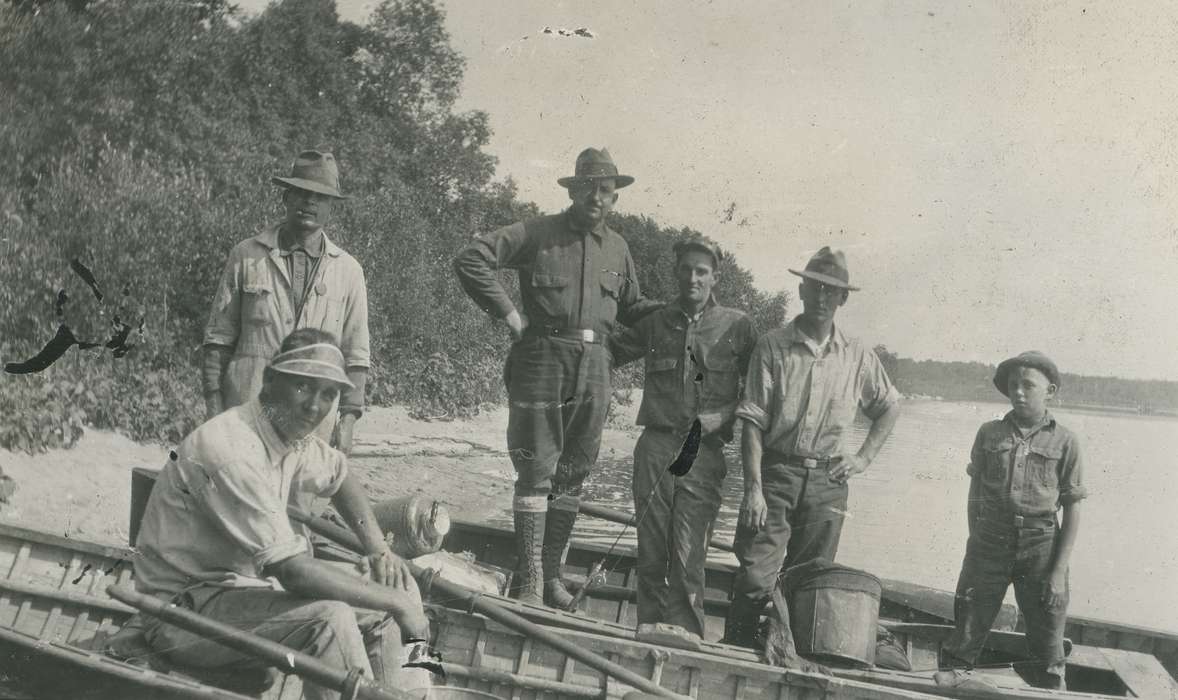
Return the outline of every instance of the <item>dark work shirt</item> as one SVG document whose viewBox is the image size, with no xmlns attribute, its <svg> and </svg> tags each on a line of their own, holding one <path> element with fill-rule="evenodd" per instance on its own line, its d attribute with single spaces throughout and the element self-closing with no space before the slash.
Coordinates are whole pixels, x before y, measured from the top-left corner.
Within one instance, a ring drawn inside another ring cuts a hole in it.
<svg viewBox="0 0 1178 700">
<path fill-rule="evenodd" d="M 530 325 L 539 329 L 547 326 L 562 329 L 590 329 L 607 338 L 619 321 L 629 326 L 662 304 L 642 297 L 633 260 L 625 240 L 603 224 L 589 232 L 576 230 L 567 211 L 560 214 L 538 217 L 504 227 L 478 238 L 460 252 L 454 262 L 455 271 L 465 291 L 485 311 L 499 318 L 505 317 L 515 308 L 497 273 L 501 269 L 518 269 L 524 313 Z"/>
<path fill-rule="evenodd" d="M 999 420 L 991 421 L 982 425 L 976 436 L 967 473 L 979 481 L 983 509 L 1025 516 L 1051 515 L 1062 505 L 1076 502 L 1088 496 L 1082 477 L 1083 468 L 1079 443 L 1074 433 L 1059 423 L 1048 412 L 1042 421 L 1025 436 L 1017 429 L 1011 412 Z"/>
<path fill-rule="evenodd" d="M 712 298 L 697 317 L 690 318 L 677 301 L 645 317 L 634 326 L 615 336 L 612 346 L 616 366 L 645 357 L 645 384 L 637 422 L 641 426 L 664 428 L 685 432 L 696 418 L 700 418 L 706 429 L 709 424 L 719 426 L 712 431 L 726 440 L 731 439 L 741 380 L 746 372 L 757 336 L 750 318 L 744 312 L 718 305 Z"/>
</svg>

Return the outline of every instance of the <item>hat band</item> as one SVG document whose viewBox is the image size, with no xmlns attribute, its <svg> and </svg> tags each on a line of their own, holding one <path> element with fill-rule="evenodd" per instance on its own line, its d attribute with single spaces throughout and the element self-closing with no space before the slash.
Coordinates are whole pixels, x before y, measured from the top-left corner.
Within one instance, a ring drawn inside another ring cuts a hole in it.
<svg viewBox="0 0 1178 700">
<path fill-rule="evenodd" d="M 618 175 L 617 167 L 610 163 L 590 163 L 577 168 L 576 177 L 581 178 L 608 177 L 613 177 Z"/>
</svg>

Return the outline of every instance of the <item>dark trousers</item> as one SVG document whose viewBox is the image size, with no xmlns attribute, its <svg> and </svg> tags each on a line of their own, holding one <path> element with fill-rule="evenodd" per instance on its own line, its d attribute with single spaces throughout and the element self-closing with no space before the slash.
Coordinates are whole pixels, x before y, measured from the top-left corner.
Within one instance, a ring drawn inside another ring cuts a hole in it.
<svg viewBox="0 0 1178 700">
<path fill-rule="evenodd" d="M 729 630 L 746 634 L 756 622 L 757 616 L 768 601 L 783 569 L 817 558 L 835 559 L 848 501 L 848 485 L 831 480 L 824 468 L 809 469 L 785 463 L 785 455 L 766 450 L 762 460 L 762 488 L 768 511 L 766 524 L 759 531 L 737 526 L 734 550 L 740 565 L 733 587 L 733 608 L 729 615 Z"/>
<path fill-rule="evenodd" d="M 543 499 L 550 494 L 562 500 L 579 499 L 582 485 L 598 455 L 602 431 L 610 400 L 610 360 L 608 352 L 603 345 L 555 338 L 529 336 L 513 345 L 507 361 L 505 376 L 509 399 L 508 448 L 517 475 L 515 493 L 517 499 Z"/>
<path fill-rule="evenodd" d="M 684 476 L 676 476 L 668 471 L 683 447 L 685 436 L 675 431 L 646 428 L 636 443 L 632 487 L 637 519 L 638 555 L 637 574 L 638 624 L 664 622 L 677 625 L 702 637 L 705 631 L 705 569 L 709 542 L 722 499 L 722 488 L 726 467 L 721 441 L 710 439 L 704 441 L 689 471 Z"/>
<path fill-rule="evenodd" d="M 975 524 L 969 539 L 955 597 L 955 631 L 944 647 L 947 665 L 972 665 L 976 663 L 987 635 L 1000 609 L 1008 586 L 1013 583 L 1017 602 L 1025 621 L 1028 650 L 1034 662 L 1033 669 L 1063 678 L 1064 666 L 1063 632 L 1066 620 L 1066 594 L 1062 605 L 1050 608 L 1043 604 L 1043 595 L 1049 579 L 1056 538 L 1056 528 L 1019 529 L 1009 525 L 1000 525 L 983 518 Z"/>
</svg>

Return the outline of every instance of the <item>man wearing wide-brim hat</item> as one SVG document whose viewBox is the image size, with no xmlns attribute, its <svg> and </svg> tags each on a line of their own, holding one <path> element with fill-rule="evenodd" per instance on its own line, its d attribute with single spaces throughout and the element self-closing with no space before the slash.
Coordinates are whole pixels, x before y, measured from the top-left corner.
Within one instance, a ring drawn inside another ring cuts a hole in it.
<svg viewBox="0 0 1178 700">
<path fill-rule="evenodd" d="M 835 314 L 857 288 L 851 285 L 845 254 L 825 246 L 811 257 L 804 270 L 789 270 L 803 279 L 798 289 L 804 312 L 783 328 L 765 333 L 753 350 L 746 379 L 745 395 L 735 414 L 743 420 L 742 447 L 745 492 L 739 516 L 734 548 L 739 564 L 725 634 L 728 643 L 752 646 L 759 642 L 754 638 L 759 614 L 772 595 L 784 568 L 820 558 L 834 562 L 847 505 L 848 479 L 865 470 L 889 436 L 899 413 L 897 393 L 873 349 L 835 327 Z M 872 421 L 866 441 L 856 450 L 846 443 L 858 409 Z M 787 634 L 780 635 L 787 648 L 778 650 L 786 665 L 799 664 L 788 629 L 788 610 L 779 611 Z"/>
<path fill-rule="evenodd" d="M 527 602 L 567 608 L 573 599 L 560 580 L 561 561 L 578 511 L 582 484 L 596 459 L 610 397 L 610 354 L 604 343 L 619 322 L 629 325 L 662 305 L 642 298 L 635 265 L 625 240 L 605 224 L 618 197 L 617 190 L 633 183 L 634 177 L 620 174 L 607 150 L 588 148 L 577 157 L 574 175 L 558 179 L 573 203 L 565 212 L 521 221 L 479 237 L 457 255 L 454 268 L 463 287 L 479 307 L 508 326 L 514 342 L 506 363 L 505 378 L 509 399 L 508 448 L 517 474 L 513 503 L 519 570 L 519 596 Z M 497 276 L 500 269 L 517 269 L 523 308 L 518 310 Z"/>
<path fill-rule="evenodd" d="M 329 221 L 333 203 L 348 198 L 340 192 L 338 168 L 331 152 L 308 150 L 297 155 L 289 177 L 276 176 L 271 179 L 280 187 L 285 219 L 233 247 L 217 288 L 204 335 L 203 389 L 209 418 L 223 410 L 252 400 L 260 390 L 263 370 L 285 336 L 299 328 L 317 328 L 338 337 L 352 387 L 339 394 L 338 411 L 332 410 L 316 431 L 319 436 L 332 442 L 346 453 L 351 450 L 353 426 L 364 408 L 364 390 L 370 359 L 367 298 L 364 274 L 359 262 L 325 236 L 323 228 Z"/>
</svg>

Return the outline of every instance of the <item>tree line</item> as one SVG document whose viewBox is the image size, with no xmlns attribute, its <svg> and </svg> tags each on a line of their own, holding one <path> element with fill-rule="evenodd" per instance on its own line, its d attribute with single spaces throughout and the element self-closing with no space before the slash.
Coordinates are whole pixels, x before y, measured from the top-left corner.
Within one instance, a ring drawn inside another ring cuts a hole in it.
<svg viewBox="0 0 1178 700">
<path fill-rule="evenodd" d="M 487 113 L 456 110 L 465 62 L 450 44 L 441 9 L 430 0 L 383 0 L 363 25 L 340 20 L 333 0 L 284 0 L 255 17 L 243 17 L 226 0 L 13 0 L 0 6 L 0 147 L 8 166 L 0 169 L 0 354 L 4 363 L 32 356 L 64 321 L 78 338 L 107 338 L 113 318 L 146 320 L 133 350 L 119 359 L 102 349 L 77 349 L 40 374 L 0 376 L 0 447 L 30 450 L 74 443 L 86 425 L 122 430 L 136 439 L 176 442 L 203 417 L 196 364 L 202 331 L 215 284 L 229 248 L 279 218 L 279 197 L 269 177 L 286 173 L 296 152 L 312 146 L 332 150 L 341 164 L 341 185 L 352 200 L 337 209 L 328 234 L 361 262 L 367 278 L 374 363 L 369 382 L 369 403 L 405 403 L 420 416 L 463 416 L 502 399 L 501 371 L 509 337 L 462 294 L 450 269 L 450 259 L 471 236 L 537 213 L 537 206 L 520 198 L 511 179 L 496 178 L 496 160 L 485 151 L 491 134 Z M 673 298 L 670 245 L 691 232 L 634 215 L 616 215 L 609 223 L 629 241 L 648 296 Z M 750 310 L 763 330 L 783 324 L 788 296 L 757 291 L 747 270 L 728 259 L 717 293 L 726 303 Z M 71 274 L 71 260 L 85 264 L 105 291 L 101 303 Z"/>
<path fill-rule="evenodd" d="M 966 401 L 989 401 L 1004 400 L 991 382 L 997 366 L 974 362 L 950 362 L 902 358 L 882 344 L 874 349 L 896 386 L 904 395 Z M 1178 414 L 1178 382 L 1090 376 L 1063 373 L 1056 404 L 1065 407 L 1084 407 L 1123 410 L 1143 414 Z"/>
</svg>

